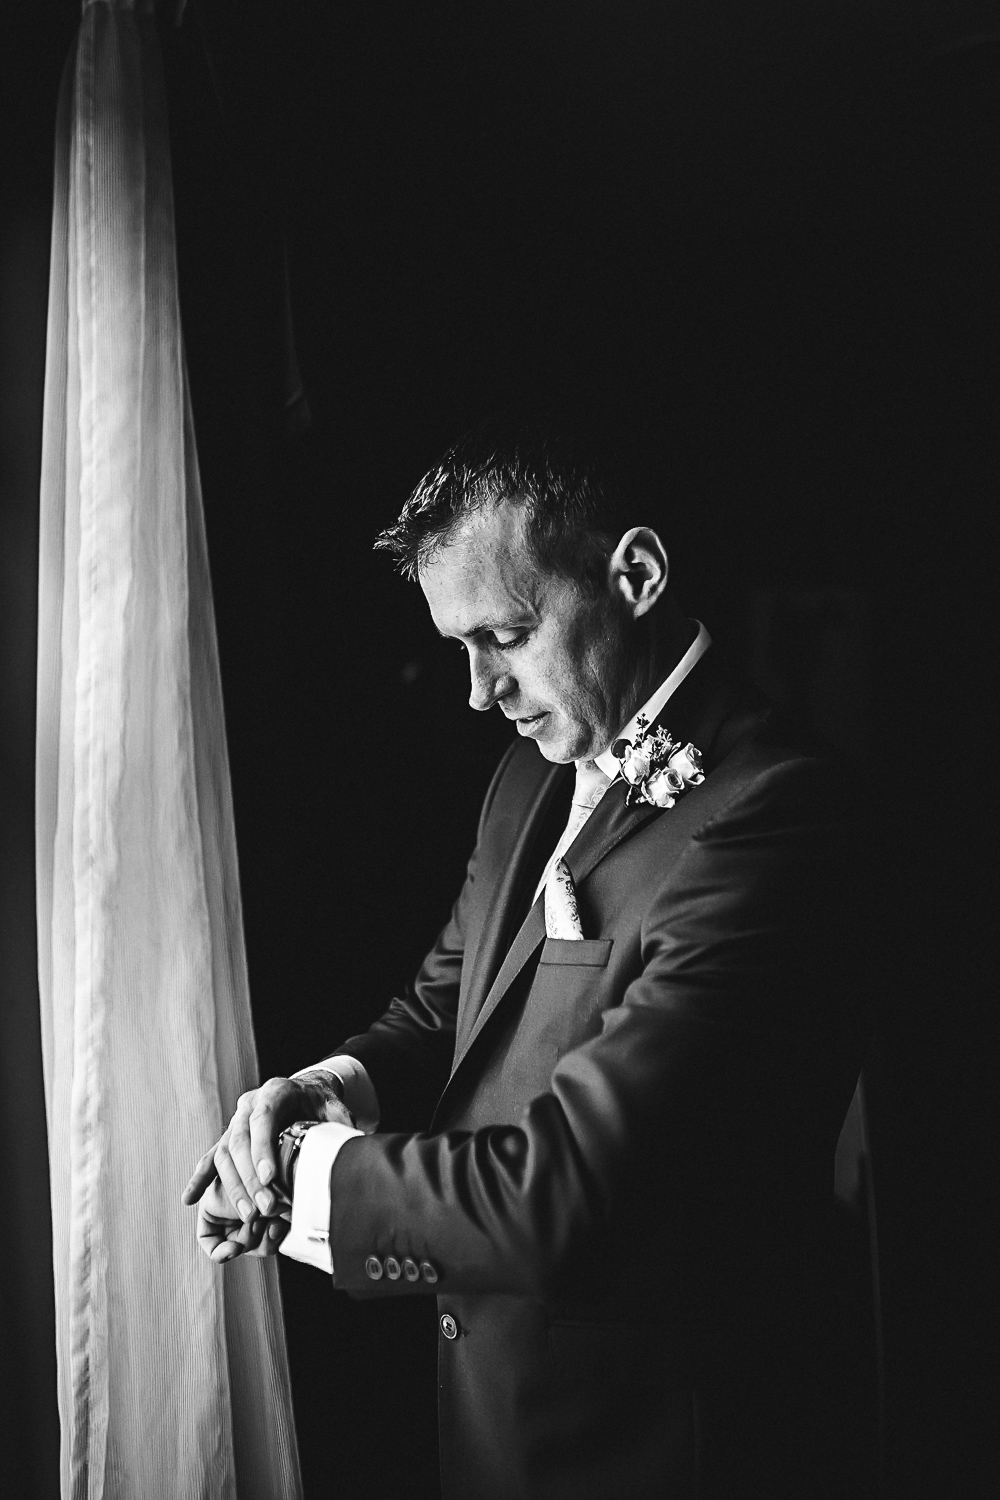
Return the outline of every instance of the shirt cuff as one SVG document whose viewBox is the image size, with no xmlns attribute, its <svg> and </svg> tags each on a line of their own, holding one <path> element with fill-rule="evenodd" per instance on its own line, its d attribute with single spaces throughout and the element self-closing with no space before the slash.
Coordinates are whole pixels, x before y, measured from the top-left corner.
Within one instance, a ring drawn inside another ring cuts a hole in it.
<svg viewBox="0 0 1000 1500">
<path fill-rule="evenodd" d="M 366 1134 L 372 1134 L 377 1128 L 380 1116 L 380 1106 L 375 1088 L 364 1066 L 356 1059 L 348 1055 L 335 1055 L 292 1075 L 298 1077 L 305 1073 L 321 1070 L 334 1073 L 340 1080 L 343 1088 L 343 1102 L 355 1118 L 359 1130 Z"/>
<path fill-rule="evenodd" d="M 331 1174 L 336 1158 L 345 1141 L 364 1133 L 336 1122 L 326 1122 L 314 1126 L 304 1134 L 297 1156 L 292 1203 L 291 1228 L 279 1246 L 278 1252 L 333 1275 L 334 1270 L 329 1242 L 331 1210 Z"/>
</svg>

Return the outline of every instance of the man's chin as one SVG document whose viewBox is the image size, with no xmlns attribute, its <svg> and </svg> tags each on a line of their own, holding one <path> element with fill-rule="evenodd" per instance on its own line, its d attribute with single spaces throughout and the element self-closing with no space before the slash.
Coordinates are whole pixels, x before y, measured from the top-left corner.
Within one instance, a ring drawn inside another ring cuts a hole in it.
<svg viewBox="0 0 1000 1500">
<path fill-rule="evenodd" d="M 586 745 L 580 746 L 580 733 L 577 727 L 553 722 L 553 714 L 549 711 L 530 719 L 517 720 L 518 733 L 524 738 L 534 740 L 542 757 L 554 764 L 570 764 L 587 755 Z"/>
<path fill-rule="evenodd" d="M 572 764 L 579 758 L 575 752 L 574 747 L 567 739 L 565 735 L 560 736 L 557 732 L 546 736 L 539 736 L 536 740 L 537 747 L 542 757 L 554 764 Z"/>
<path fill-rule="evenodd" d="M 537 747 L 543 758 L 554 764 L 568 764 L 573 762 L 574 757 L 565 751 L 564 747 L 557 745 L 547 745 L 539 740 Z"/>
<path fill-rule="evenodd" d="M 547 737 L 539 736 L 536 740 L 537 747 L 544 758 L 555 764 L 572 764 L 591 760 L 609 746 L 597 742 L 599 748 L 595 748 L 595 737 L 584 738 L 582 744 L 579 737 L 571 739 L 565 735 L 553 734 Z"/>
</svg>

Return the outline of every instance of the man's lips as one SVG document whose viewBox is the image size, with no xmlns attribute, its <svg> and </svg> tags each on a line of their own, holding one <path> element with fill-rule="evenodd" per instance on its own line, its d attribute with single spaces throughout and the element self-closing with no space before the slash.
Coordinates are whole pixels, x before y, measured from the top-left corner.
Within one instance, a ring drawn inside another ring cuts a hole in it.
<svg viewBox="0 0 1000 1500">
<path fill-rule="evenodd" d="M 519 733 L 528 735 L 539 728 L 548 715 L 548 710 L 535 715 L 518 716 L 514 719 Z"/>
</svg>

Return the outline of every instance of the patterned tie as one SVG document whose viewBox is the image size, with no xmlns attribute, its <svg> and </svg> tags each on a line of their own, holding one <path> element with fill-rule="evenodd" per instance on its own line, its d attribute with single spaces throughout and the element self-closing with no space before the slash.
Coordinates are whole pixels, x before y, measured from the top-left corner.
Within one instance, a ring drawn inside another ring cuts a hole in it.
<svg viewBox="0 0 1000 1500">
<path fill-rule="evenodd" d="M 583 940 L 583 931 L 572 877 L 564 858 L 559 858 L 551 867 L 546 881 L 544 893 L 544 912 L 546 937 L 564 940 Z"/>
<path fill-rule="evenodd" d="M 538 898 L 553 868 L 573 842 L 613 779 L 600 769 L 593 760 L 578 762 L 576 766 L 576 779 L 569 818 L 565 828 L 542 874 L 535 891 L 534 900 Z"/>
</svg>

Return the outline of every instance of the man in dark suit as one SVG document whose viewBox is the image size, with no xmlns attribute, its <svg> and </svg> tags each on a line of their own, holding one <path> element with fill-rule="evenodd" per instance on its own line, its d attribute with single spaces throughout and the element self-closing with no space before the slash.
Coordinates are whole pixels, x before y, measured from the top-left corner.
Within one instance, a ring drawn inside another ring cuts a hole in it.
<svg viewBox="0 0 1000 1500">
<path fill-rule="evenodd" d="M 835 1143 L 858 1074 L 866 1037 L 849 779 L 834 754 L 732 673 L 703 627 L 675 606 L 661 536 L 636 513 L 641 499 L 582 448 L 529 430 L 481 431 L 462 441 L 420 485 L 382 542 L 421 585 L 438 631 L 468 649 L 474 709 L 498 705 L 518 731 L 488 790 L 464 888 L 412 987 L 319 1066 L 245 1094 L 224 1138 L 200 1162 L 185 1197 L 199 1204 L 199 1239 L 214 1260 L 281 1249 L 316 1264 L 355 1297 L 438 1297 L 441 1460 L 445 1500 L 809 1497 L 837 1493 L 825 1228 Z"/>
</svg>

